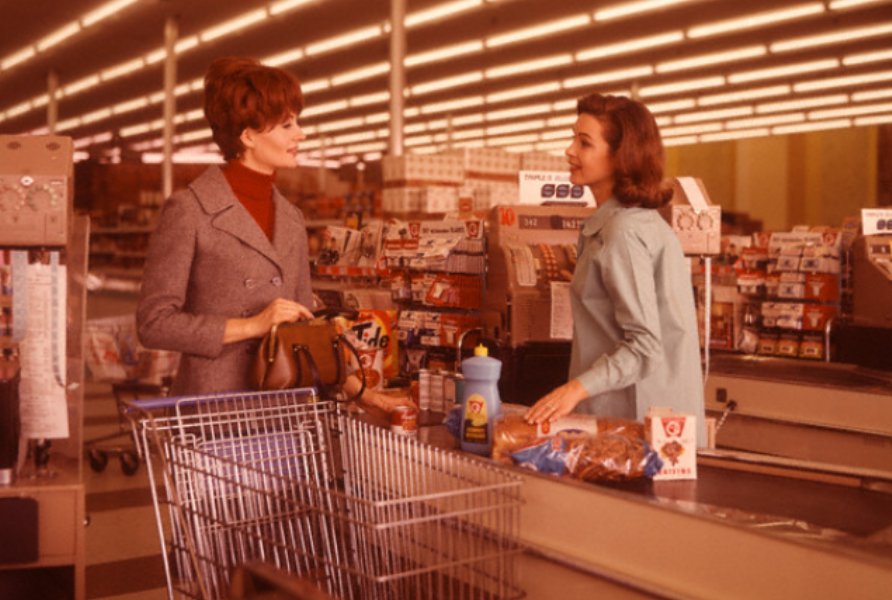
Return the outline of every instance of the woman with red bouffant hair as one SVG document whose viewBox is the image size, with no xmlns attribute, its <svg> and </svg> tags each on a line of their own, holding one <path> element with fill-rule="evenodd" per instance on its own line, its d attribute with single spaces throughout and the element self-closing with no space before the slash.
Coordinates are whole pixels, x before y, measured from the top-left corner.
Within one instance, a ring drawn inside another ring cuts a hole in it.
<svg viewBox="0 0 892 600">
<path fill-rule="evenodd" d="M 174 396 L 250 390 L 250 371 L 260 340 L 275 324 L 313 317 L 307 231 L 302 213 L 274 187 L 276 169 L 296 168 L 299 143 L 306 138 L 297 121 L 305 104 L 299 82 L 292 73 L 248 58 L 219 58 L 210 65 L 206 73 L 204 111 L 215 140 L 227 162 L 221 167 L 211 166 L 185 189 L 175 192 L 164 205 L 159 224 L 151 238 L 137 312 L 138 334 L 144 346 L 181 352 L 181 361 L 170 391 Z M 343 391 L 352 396 L 361 388 L 358 379 L 350 377 Z M 366 391 L 360 402 L 382 405 L 386 401 Z"/>
<path fill-rule="evenodd" d="M 652 406 L 672 406 L 676 413 L 696 415 L 699 444 L 705 445 L 704 401 L 699 339 L 690 269 L 677 237 L 657 209 L 671 201 L 672 191 L 664 182 L 664 150 L 656 122 L 644 104 L 626 97 L 594 94 L 579 99 L 572 143 L 566 151 L 572 184 L 589 186 L 596 200 L 597 210 L 584 221 L 580 234 L 576 267 L 570 291 L 574 325 L 569 381 L 535 403 L 525 415 L 529 422 L 555 421 L 574 411 L 598 415 L 641 420 Z"/>
</svg>

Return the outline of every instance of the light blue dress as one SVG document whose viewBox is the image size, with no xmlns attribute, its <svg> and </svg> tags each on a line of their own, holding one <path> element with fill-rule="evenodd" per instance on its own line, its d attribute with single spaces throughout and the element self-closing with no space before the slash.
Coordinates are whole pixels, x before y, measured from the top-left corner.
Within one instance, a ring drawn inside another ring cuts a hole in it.
<svg viewBox="0 0 892 600">
<path fill-rule="evenodd" d="M 578 379 L 590 396 L 576 407 L 578 412 L 641 420 L 651 406 L 671 406 L 678 414 L 692 414 L 697 417 L 699 446 L 705 446 L 704 396 L 698 328 L 689 266 L 675 234 L 657 210 L 642 208 L 627 208 L 612 198 L 586 219 L 580 233 L 577 264 L 570 293 L 574 325 L 569 377 Z"/>
</svg>

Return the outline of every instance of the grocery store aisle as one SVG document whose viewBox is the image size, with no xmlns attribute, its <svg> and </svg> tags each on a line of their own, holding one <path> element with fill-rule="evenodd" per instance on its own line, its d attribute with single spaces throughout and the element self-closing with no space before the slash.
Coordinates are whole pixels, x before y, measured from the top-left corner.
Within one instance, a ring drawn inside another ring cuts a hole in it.
<svg viewBox="0 0 892 600">
<path fill-rule="evenodd" d="M 93 471 L 85 458 L 84 473 L 86 507 L 89 523 L 86 532 L 87 567 L 86 574 L 86 596 L 88 600 L 161 600 L 167 597 L 159 539 L 145 464 L 132 476 L 124 475 L 116 454 L 109 454 L 109 465 L 100 473 Z M 85 441 L 119 432 L 116 403 L 109 384 L 88 383 L 85 392 Z M 112 448 L 116 446 L 133 449 L 133 445 L 126 436 L 100 443 L 97 447 Z"/>
</svg>

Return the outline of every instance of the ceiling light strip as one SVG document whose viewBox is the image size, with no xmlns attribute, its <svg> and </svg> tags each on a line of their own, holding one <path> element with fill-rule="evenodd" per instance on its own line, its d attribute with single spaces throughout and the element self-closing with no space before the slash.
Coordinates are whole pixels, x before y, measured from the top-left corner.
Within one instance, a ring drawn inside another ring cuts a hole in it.
<svg viewBox="0 0 892 600">
<path fill-rule="evenodd" d="M 807 36 L 776 42 L 770 45 L 771 52 L 778 53 L 799 50 L 840 43 L 849 43 L 854 40 L 887 35 L 892 32 L 892 23 L 887 22 L 865 27 L 834 31 L 829 33 Z"/>
<path fill-rule="evenodd" d="M 751 29 L 764 26 L 776 25 L 781 22 L 798 19 L 823 13 L 825 9 L 823 2 L 812 2 L 792 7 L 760 13 L 755 13 L 742 17 L 719 21 L 689 28 L 687 32 L 688 37 L 694 39 L 735 32 L 745 29 Z"/>
<path fill-rule="evenodd" d="M 662 10 L 679 5 L 689 3 L 696 0 L 641 0 L 637 1 L 624 3 L 598 10 L 593 13 L 593 18 L 597 21 L 607 21 L 628 16 L 641 14 L 658 10 Z"/>
</svg>

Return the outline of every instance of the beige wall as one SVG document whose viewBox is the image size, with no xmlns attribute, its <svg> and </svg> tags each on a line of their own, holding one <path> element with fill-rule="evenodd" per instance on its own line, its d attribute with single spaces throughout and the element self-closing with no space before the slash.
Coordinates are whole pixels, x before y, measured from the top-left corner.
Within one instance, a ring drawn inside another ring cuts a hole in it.
<svg viewBox="0 0 892 600">
<path fill-rule="evenodd" d="M 876 206 L 877 180 L 877 147 L 878 131 L 876 127 L 861 127 L 832 131 L 721 142 L 667 148 L 667 176 L 695 176 L 703 180 L 713 202 L 729 211 L 746 213 L 753 219 L 761 220 L 765 231 L 786 231 L 797 225 L 840 225 L 845 217 L 859 216 L 861 208 Z"/>
</svg>

